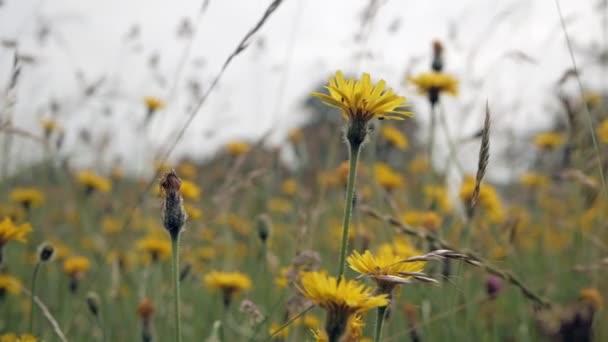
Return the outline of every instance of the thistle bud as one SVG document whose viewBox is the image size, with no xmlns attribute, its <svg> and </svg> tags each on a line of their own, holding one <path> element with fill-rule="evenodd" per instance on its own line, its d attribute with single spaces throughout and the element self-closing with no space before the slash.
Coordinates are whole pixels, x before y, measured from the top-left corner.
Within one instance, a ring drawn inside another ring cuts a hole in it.
<svg viewBox="0 0 608 342">
<path fill-rule="evenodd" d="M 183 200 L 180 191 L 181 181 L 173 169 L 163 176 L 160 182 L 160 186 L 163 192 L 164 196 L 162 208 L 162 219 L 164 227 L 169 233 L 172 239 L 176 240 L 184 226 L 187 216 L 183 204 Z"/>
<path fill-rule="evenodd" d="M 433 50 L 432 69 L 437 72 L 441 72 L 443 69 L 444 64 L 443 59 L 443 46 L 440 40 L 435 40 L 432 46 Z"/>
<path fill-rule="evenodd" d="M 87 305 L 90 312 L 95 316 L 99 315 L 100 300 L 99 296 L 94 292 L 88 292 L 86 299 Z"/>
<path fill-rule="evenodd" d="M 54 253 L 54 248 L 51 244 L 44 242 L 38 248 L 38 258 L 39 262 L 44 262 L 48 261 L 53 257 Z"/>
<path fill-rule="evenodd" d="M 502 283 L 501 279 L 495 276 L 489 276 L 486 281 L 486 292 L 489 298 L 494 299 L 495 299 L 502 288 Z"/>
<path fill-rule="evenodd" d="M 270 217 L 266 214 L 262 214 L 257 217 L 257 230 L 258 236 L 262 242 L 264 244 L 265 244 L 269 236 L 272 229 L 272 223 Z"/>
</svg>

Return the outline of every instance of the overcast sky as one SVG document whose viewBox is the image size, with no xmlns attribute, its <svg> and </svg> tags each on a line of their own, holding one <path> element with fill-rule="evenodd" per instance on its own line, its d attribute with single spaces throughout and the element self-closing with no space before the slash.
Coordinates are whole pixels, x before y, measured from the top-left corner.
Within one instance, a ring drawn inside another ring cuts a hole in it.
<svg viewBox="0 0 608 342">
<path fill-rule="evenodd" d="M 463 82 L 460 97 L 443 101 L 454 136 L 466 135 L 480 127 L 484 100 L 489 100 L 494 116 L 498 148 L 509 143 L 509 138 L 501 142 L 500 133 L 514 132 L 523 140 L 532 132 L 550 129 L 552 114 L 559 108 L 553 97 L 554 83 L 571 65 L 555 4 L 553 0 L 463 0 L 459 1 L 429 0 L 424 1 L 400 0 L 377 1 L 381 5 L 366 32 L 366 44 L 354 40 L 361 29 L 361 15 L 369 0 L 286 0 L 256 36 L 256 41 L 229 66 L 219 86 L 199 112 L 173 156 L 206 156 L 228 139 L 257 137 L 271 129 L 276 132 L 273 142 L 280 141 L 286 129 L 297 125 L 306 118 L 300 104 L 313 88 L 338 69 L 348 73 L 371 72 L 373 80 L 382 78 L 417 106 L 417 119 L 424 125 L 428 117 L 427 103 L 403 83 L 404 75 L 413 59 L 422 58 L 411 70 L 416 73 L 428 69 L 431 40 L 444 40 L 447 50 L 447 71 L 459 77 Z M 119 0 L 2 0 L 0 11 L 0 39 L 18 41 L 18 52 L 35 57 L 35 63 L 24 65 L 17 92 L 17 105 L 13 114 L 15 125 L 40 134 L 39 119 L 48 115 L 48 103 L 55 98 L 62 106 L 58 119 L 68 132 L 67 143 L 79 156 L 78 162 L 86 166 L 99 157 L 76 145 L 76 132 L 87 126 L 97 140 L 104 135 L 112 136 L 112 148 L 106 159 L 119 155 L 124 158 L 135 153 L 142 158 L 166 144 L 187 117 L 188 96 L 187 84 L 193 80 L 201 83 L 204 90 L 243 35 L 257 22 L 270 0 L 211 0 L 206 11 L 199 17 L 203 1 Z M 569 31 L 577 46 L 577 58 L 582 66 L 585 87 L 599 91 L 601 75 L 582 49 L 602 46 L 601 18 L 598 14 L 598 1 L 560 0 Z M 136 133 L 145 115 L 141 98 L 151 95 L 165 99 L 169 105 L 152 121 L 147 134 Z M 0 46 L 0 85 L 9 78 L 14 49 Z M 100 92 L 93 99 L 82 101 L 83 84 L 75 76 L 80 71 L 88 85 L 104 77 Z M 187 50 L 189 38 L 177 37 L 178 28 L 185 17 L 196 30 L 191 48 Z M 39 155 L 31 144 L 23 143 L 15 150 L 22 159 L 33 160 Z M 152 72 L 148 62 L 152 54 L 159 54 L 158 68 Z M 136 38 L 127 38 L 134 25 L 140 29 Z M 41 42 L 39 38 L 45 27 L 48 31 Z M 464 104 L 472 106 L 463 114 Z M 111 107 L 112 115 L 103 115 Z"/>
</svg>

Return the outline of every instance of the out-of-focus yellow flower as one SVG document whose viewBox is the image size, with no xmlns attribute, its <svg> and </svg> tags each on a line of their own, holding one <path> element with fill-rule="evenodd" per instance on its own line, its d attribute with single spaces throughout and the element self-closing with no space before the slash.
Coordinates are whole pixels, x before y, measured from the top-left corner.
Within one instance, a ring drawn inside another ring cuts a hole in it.
<svg viewBox="0 0 608 342">
<path fill-rule="evenodd" d="M 285 195 L 292 196 L 297 193 L 298 187 L 297 181 L 292 178 L 291 178 L 284 180 L 281 186 L 281 190 Z"/>
<path fill-rule="evenodd" d="M 520 183 L 524 186 L 531 188 L 539 188 L 547 186 L 550 182 L 550 178 L 545 175 L 540 174 L 535 172 L 527 172 L 520 177 Z"/>
<path fill-rule="evenodd" d="M 493 223 L 499 223 L 504 221 L 505 214 L 503 208 L 502 203 L 495 188 L 483 182 L 480 187 L 478 202 L 478 205 L 482 208 L 489 219 Z M 475 187 L 475 178 L 470 176 L 466 176 L 461 185 L 460 192 L 460 199 L 467 205 L 472 199 Z"/>
<path fill-rule="evenodd" d="M 137 241 L 136 244 L 137 249 L 146 253 L 150 257 L 152 261 L 157 261 L 162 259 L 166 259 L 171 253 L 171 243 L 167 239 L 151 236 L 144 238 Z"/>
<path fill-rule="evenodd" d="M 540 149 L 545 150 L 551 150 L 560 147 L 565 141 L 563 134 L 558 133 L 554 132 L 543 133 L 539 134 L 534 137 L 534 145 Z"/>
<path fill-rule="evenodd" d="M 273 198 L 268 201 L 267 206 L 269 211 L 275 213 L 282 214 L 286 214 L 292 211 L 292 208 L 291 203 L 284 199 L 280 198 Z"/>
<path fill-rule="evenodd" d="M 19 206 L 8 205 L 4 205 L 0 204 L 0 219 L 8 218 L 12 220 L 14 222 L 22 222 L 26 215 L 26 213 L 23 207 Z"/>
<path fill-rule="evenodd" d="M 452 203 L 449 197 L 446 187 L 442 186 L 431 185 L 427 185 L 423 187 L 423 192 L 425 196 L 425 205 L 430 207 L 432 203 L 435 208 L 437 208 L 443 213 L 449 213 L 452 211 L 453 207 Z"/>
<path fill-rule="evenodd" d="M 45 119 L 41 119 L 40 124 L 43 130 L 44 134 L 44 136 L 48 138 L 52 133 L 57 131 L 61 129 L 60 125 L 58 123 L 55 119 L 49 118 L 43 118 Z"/>
<path fill-rule="evenodd" d="M 40 190 L 33 188 L 16 188 L 9 194 L 10 200 L 21 205 L 26 209 L 32 207 L 37 207 L 43 204 L 45 200 L 45 196 Z"/>
<path fill-rule="evenodd" d="M 0 342 L 37 342 L 38 340 L 35 336 L 28 334 L 24 334 L 18 335 L 14 333 L 9 333 L 1 335 L 0 336 Z"/>
<path fill-rule="evenodd" d="M 202 218 L 203 215 L 201 210 L 187 203 L 183 205 L 186 212 L 188 219 L 192 221 Z"/>
<path fill-rule="evenodd" d="M 236 156 L 244 154 L 250 151 L 251 147 L 250 145 L 244 142 L 238 141 L 234 141 L 227 143 L 224 148 L 226 152 L 234 156 Z"/>
<path fill-rule="evenodd" d="M 383 138 L 387 141 L 393 146 L 402 151 L 406 150 L 409 146 L 409 142 L 406 135 L 394 126 L 388 125 L 383 125 L 381 131 Z"/>
<path fill-rule="evenodd" d="M 104 177 L 102 177 L 91 171 L 80 171 L 77 176 L 77 182 L 85 187 L 87 192 L 98 191 L 104 193 L 108 193 L 111 189 L 111 181 Z"/>
<path fill-rule="evenodd" d="M 599 141 L 603 143 L 608 144 L 608 119 L 604 119 L 598 126 L 596 129 L 596 134 L 598 138 Z"/>
<path fill-rule="evenodd" d="M 381 186 L 387 191 L 392 191 L 403 186 L 404 182 L 403 178 L 396 172 L 386 163 L 379 162 L 375 164 L 375 174 L 376 180 L 380 186 Z"/>
<path fill-rule="evenodd" d="M 7 293 L 15 295 L 20 293 L 22 288 L 22 284 L 20 280 L 14 277 L 7 274 L 0 274 L 0 294 Z"/>
<path fill-rule="evenodd" d="M 197 167 L 193 163 L 187 162 L 183 162 L 179 164 L 178 169 L 177 171 L 181 178 L 184 179 L 188 179 L 192 180 L 196 178 L 197 172 L 198 174 Z"/>
<path fill-rule="evenodd" d="M 429 171 L 431 167 L 427 157 L 420 155 L 411 160 L 408 167 L 409 171 L 411 174 L 416 175 L 423 174 Z"/>
<path fill-rule="evenodd" d="M 288 139 L 294 144 L 296 144 L 300 142 L 303 138 L 303 134 L 300 128 L 292 128 L 288 133 Z"/>
<path fill-rule="evenodd" d="M 286 288 L 288 285 L 289 281 L 288 276 L 289 268 L 287 267 L 282 267 L 280 270 L 279 275 L 274 278 L 274 282 L 277 287 L 282 288 Z"/>
<path fill-rule="evenodd" d="M 80 256 L 75 256 L 67 258 L 64 262 L 63 267 L 65 273 L 71 277 L 76 278 L 80 276 L 88 271 L 90 267 L 90 261 L 86 257 Z"/>
<path fill-rule="evenodd" d="M 149 112 L 154 112 L 161 109 L 165 107 L 165 103 L 159 98 L 151 96 L 146 96 L 148 97 L 144 97 L 143 102 L 144 100 L 144 104 Z"/>
<path fill-rule="evenodd" d="M 197 201 L 199 200 L 201 195 L 201 191 L 199 187 L 194 183 L 187 180 L 182 180 L 181 183 L 180 191 L 184 199 L 188 199 L 190 200 Z"/>
<path fill-rule="evenodd" d="M 10 241 L 15 241 L 23 243 L 27 242 L 26 237 L 32 230 L 31 225 L 27 223 L 19 225 L 17 225 L 9 218 L 4 218 L 0 223 L 0 247 L 9 242 Z"/>
<path fill-rule="evenodd" d="M 312 329 L 311 332 L 315 341 L 316 342 L 329 342 L 329 339 L 326 332 L 324 330 L 320 329 Z"/>
<path fill-rule="evenodd" d="M 425 72 L 413 77 L 408 77 L 407 80 L 415 85 L 419 93 L 427 95 L 435 90 L 439 93 L 446 93 L 453 96 L 458 95 L 458 80 L 454 77 L 445 73 L 435 72 Z"/>
<path fill-rule="evenodd" d="M 590 107 L 590 108 L 594 108 L 599 105 L 602 104 L 602 99 L 603 101 L 601 94 L 600 94 L 596 92 L 584 92 L 582 97 L 583 103 Z"/>
<path fill-rule="evenodd" d="M 327 87 L 329 94 L 313 92 L 312 95 L 323 100 L 326 105 L 340 109 L 344 118 L 348 120 L 363 122 L 367 122 L 373 118 L 402 120 L 412 113 L 402 110 L 406 103 L 406 98 L 395 94 L 392 89 L 385 89 L 386 82 L 382 80 L 375 84 L 372 83 L 369 73 L 363 73 L 360 81 L 355 79 L 345 79 L 341 71 L 337 71 L 335 77 L 331 78 Z"/>
<path fill-rule="evenodd" d="M 290 331 L 289 326 L 288 326 L 284 328 L 280 331 L 277 330 L 281 328 L 281 324 L 279 324 L 275 322 L 272 322 L 269 328 L 269 334 L 275 339 L 287 339 L 289 335 Z"/>
<path fill-rule="evenodd" d="M 587 303 L 592 306 L 594 310 L 600 310 L 603 306 L 603 297 L 599 291 L 598 289 L 594 288 L 582 288 L 579 293 L 581 300 Z"/>
<path fill-rule="evenodd" d="M 402 217 L 403 222 L 411 226 L 418 227 L 423 227 L 435 231 L 440 227 L 442 223 L 442 219 L 440 215 L 433 211 L 419 211 L 413 210 L 405 213 Z"/>
<path fill-rule="evenodd" d="M 104 216 L 101 223 L 102 225 L 102 230 L 104 234 L 109 235 L 115 235 L 121 232 L 122 228 L 122 226 L 120 222 L 114 218 L 113 218 L 109 216 Z"/>
<path fill-rule="evenodd" d="M 251 289 L 252 285 L 250 278 L 246 274 L 238 272 L 231 272 L 211 271 L 203 278 L 204 285 L 208 288 L 214 290 L 219 290 L 222 292 L 225 306 L 229 305 L 233 296 L 239 292 Z"/>
</svg>

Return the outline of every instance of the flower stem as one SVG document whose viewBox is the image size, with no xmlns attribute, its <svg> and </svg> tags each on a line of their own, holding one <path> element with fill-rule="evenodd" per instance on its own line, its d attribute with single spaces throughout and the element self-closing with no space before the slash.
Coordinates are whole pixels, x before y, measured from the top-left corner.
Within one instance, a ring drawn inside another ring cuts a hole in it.
<svg viewBox="0 0 608 342">
<path fill-rule="evenodd" d="M 30 295 L 31 300 L 30 304 L 29 321 L 29 333 L 33 335 L 34 312 L 35 311 L 34 304 L 34 298 L 36 294 L 36 287 L 37 277 L 40 266 L 41 263 L 38 261 L 35 266 L 32 277 L 31 290 L 31 297 Z"/>
<path fill-rule="evenodd" d="M 384 306 L 382 307 L 378 307 L 377 312 L 375 331 L 374 338 L 374 342 L 379 342 L 381 341 L 384 318 L 387 307 L 388 306 Z"/>
<path fill-rule="evenodd" d="M 181 328 L 180 305 L 180 289 L 179 250 L 179 234 L 176 234 L 176 236 L 172 236 L 171 240 L 172 244 L 172 264 L 173 278 L 174 300 L 174 311 L 175 319 L 176 337 L 175 342 L 182 342 L 181 333 Z"/>
<path fill-rule="evenodd" d="M 344 272 L 347 249 L 350 222 L 353 206 L 353 201 L 355 190 L 355 185 L 359 154 L 361 146 L 351 143 L 349 146 L 349 156 L 350 160 L 345 201 L 345 206 L 343 220 L 341 248 L 340 253 L 338 278 L 339 280 L 343 276 Z"/>
</svg>

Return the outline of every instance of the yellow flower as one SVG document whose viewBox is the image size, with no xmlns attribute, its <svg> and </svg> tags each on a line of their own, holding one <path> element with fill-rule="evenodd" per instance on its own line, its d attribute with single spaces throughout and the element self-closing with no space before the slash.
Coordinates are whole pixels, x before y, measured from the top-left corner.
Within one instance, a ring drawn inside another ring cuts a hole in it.
<svg viewBox="0 0 608 342">
<path fill-rule="evenodd" d="M 442 212 L 447 213 L 451 212 L 453 207 L 446 188 L 441 186 L 430 185 L 426 185 L 423 190 L 425 197 L 425 205 L 429 206 L 432 204 Z"/>
<path fill-rule="evenodd" d="M 117 234 L 121 232 L 122 227 L 121 223 L 117 220 L 111 217 L 108 216 L 104 216 L 102 220 L 102 230 L 104 234 L 109 235 L 113 235 Z"/>
<path fill-rule="evenodd" d="M 520 183 L 525 186 L 531 188 L 538 188 L 543 187 L 549 184 L 550 183 L 550 179 L 546 176 L 538 173 L 532 172 L 527 172 L 520 177 Z"/>
<path fill-rule="evenodd" d="M 408 225 L 418 227 L 423 227 L 432 230 L 436 230 L 440 227 L 442 223 L 442 219 L 440 215 L 433 211 L 417 211 L 416 210 L 407 212 L 402 216 L 402 220 Z"/>
<path fill-rule="evenodd" d="M 204 285 L 210 289 L 220 290 L 222 293 L 225 307 L 229 305 L 233 295 L 239 292 L 251 289 L 252 285 L 250 278 L 245 274 L 238 272 L 230 272 L 212 271 L 204 277 Z"/>
<path fill-rule="evenodd" d="M 315 340 L 315 342 L 329 342 L 329 340 L 326 332 L 320 329 L 314 329 L 312 330 L 311 330 L 313 337 Z"/>
<path fill-rule="evenodd" d="M 273 334 L 282 326 L 274 321 L 270 326 L 269 329 L 269 333 L 270 335 L 274 335 L 273 338 L 276 339 L 286 339 L 289 335 L 290 330 L 288 326 L 284 328 L 275 335 Z"/>
<path fill-rule="evenodd" d="M 0 295 L 6 293 L 13 294 L 15 295 L 20 293 L 22 288 L 22 283 L 16 278 L 7 274 L 0 274 Z"/>
<path fill-rule="evenodd" d="M 484 210 L 491 222 L 495 223 L 499 223 L 503 221 L 505 216 L 501 201 L 495 188 L 482 182 L 480 189 L 478 201 L 478 206 L 481 206 Z M 470 176 L 466 176 L 461 185 L 460 192 L 460 199 L 468 205 L 472 199 L 475 186 L 475 178 Z"/>
<path fill-rule="evenodd" d="M 195 201 L 199 200 L 201 195 L 201 191 L 199 187 L 194 183 L 186 180 L 182 180 L 181 183 L 180 191 L 184 199 L 194 200 Z"/>
<path fill-rule="evenodd" d="M 348 321 L 348 326 L 347 330 L 345 334 L 344 342 L 362 342 L 363 330 L 365 324 L 362 319 L 361 315 L 353 315 Z"/>
<path fill-rule="evenodd" d="M 0 342 L 37 342 L 38 340 L 35 336 L 28 334 L 24 334 L 20 335 L 20 336 L 14 333 L 8 333 L 6 334 L 0 335 Z"/>
<path fill-rule="evenodd" d="M 286 195 L 291 196 L 295 194 L 297 194 L 296 193 L 298 189 L 298 185 L 296 180 L 292 178 L 289 178 L 283 182 L 281 186 L 281 191 Z"/>
<path fill-rule="evenodd" d="M 145 252 L 151 257 L 152 261 L 156 261 L 167 258 L 171 252 L 171 246 L 170 242 L 166 239 L 154 237 L 151 236 L 138 240 L 136 244 L 137 249 Z"/>
<path fill-rule="evenodd" d="M 415 77 L 408 77 L 408 81 L 412 82 L 417 87 L 417 91 L 421 94 L 429 94 L 433 92 L 442 93 L 446 93 L 454 96 L 458 95 L 458 80 L 454 77 L 445 73 L 435 72 L 426 72 L 420 74 Z"/>
<path fill-rule="evenodd" d="M 10 218 L 13 222 L 21 222 L 24 218 L 26 214 L 24 208 L 20 206 L 6 205 L 4 205 L 0 204 L 0 219 L 6 218 Z"/>
<path fill-rule="evenodd" d="M 279 198 L 273 198 L 268 201 L 267 206 L 269 211 L 275 213 L 281 214 L 285 214 L 289 213 L 292 209 L 291 203 L 286 200 Z"/>
<path fill-rule="evenodd" d="M 91 192 L 95 190 L 101 192 L 106 193 L 111 190 L 111 182 L 109 179 L 102 177 L 91 171 L 81 171 L 77 176 L 77 181 L 86 188 L 87 192 Z"/>
<path fill-rule="evenodd" d="M 564 143 L 564 137 L 562 134 L 553 132 L 548 132 L 546 133 L 542 133 L 535 136 L 534 141 L 535 146 L 541 149 L 545 150 L 549 150 L 557 148 Z"/>
<path fill-rule="evenodd" d="M 78 256 L 74 256 L 66 259 L 63 265 L 64 272 L 68 275 L 72 277 L 77 277 L 85 273 L 89 270 L 90 266 L 90 261 L 86 257 Z"/>
<path fill-rule="evenodd" d="M 292 143 L 296 144 L 303 139 L 303 135 L 302 131 L 298 128 L 292 128 L 288 133 L 288 138 Z"/>
<path fill-rule="evenodd" d="M 608 119 L 604 119 L 599 125 L 596 129 L 596 134 L 600 142 L 607 144 L 608 144 Z"/>
<path fill-rule="evenodd" d="M 55 120 L 51 118 L 45 118 L 40 121 L 41 126 L 44 132 L 45 137 L 49 137 L 52 133 L 60 129 L 60 127 L 56 120 Z"/>
<path fill-rule="evenodd" d="M 415 175 L 418 174 L 422 174 L 430 170 L 430 164 L 426 156 L 418 156 L 411 160 L 408 166 L 408 168 L 409 172 Z"/>
<path fill-rule="evenodd" d="M 598 310 L 602 308 L 603 306 L 603 298 L 600 292 L 595 288 L 583 288 L 585 289 L 581 289 L 579 293 L 581 300 L 587 303 L 592 306 L 594 310 Z"/>
<path fill-rule="evenodd" d="M 593 108 L 601 104 L 602 102 L 602 95 L 596 92 L 585 92 L 582 97 L 583 103 L 587 105 L 591 108 Z"/>
<path fill-rule="evenodd" d="M 249 152 L 251 148 L 247 143 L 239 141 L 234 141 L 227 143 L 225 146 L 225 151 L 230 154 L 234 156 L 237 156 Z"/>
<path fill-rule="evenodd" d="M 363 73 L 360 81 L 353 79 L 344 79 L 342 71 L 337 71 L 334 78 L 330 78 L 328 86 L 324 87 L 328 90 L 329 94 L 325 94 L 315 92 L 311 94 L 323 100 L 326 105 L 340 109 L 344 118 L 348 120 L 366 122 L 375 117 L 382 119 L 384 118 L 391 119 L 402 120 L 407 116 L 412 116 L 411 112 L 401 110 L 405 106 L 406 98 L 396 95 L 391 88 L 385 89 L 385 81 L 381 80 L 376 84 L 372 83 L 369 73 Z"/>
<path fill-rule="evenodd" d="M 184 204 L 184 208 L 188 217 L 188 219 L 192 220 L 196 220 L 201 218 L 203 215 L 201 210 L 189 204 Z"/>
<path fill-rule="evenodd" d="M 160 99 L 156 97 L 148 96 L 143 99 L 145 105 L 149 112 L 152 112 L 156 111 L 165 107 L 165 103 Z"/>
<path fill-rule="evenodd" d="M 12 191 L 9 195 L 11 201 L 15 202 L 23 206 L 24 208 L 37 207 L 44 203 L 45 197 L 43 193 L 37 189 L 33 188 L 17 188 Z"/>
<path fill-rule="evenodd" d="M 189 162 L 182 162 L 178 167 L 178 173 L 182 179 L 184 178 L 189 179 L 193 179 L 196 177 L 197 173 L 197 166 Z"/>
<path fill-rule="evenodd" d="M 386 140 L 392 145 L 402 151 L 406 150 L 409 146 L 409 142 L 405 134 L 393 126 L 388 125 L 384 125 L 381 130 L 382 136 Z"/>
<path fill-rule="evenodd" d="M 402 177 L 389 166 L 388 164 L 379 162 L 375 164 L 375 176 L 377 181 L 383 188 L 389 192 L 401 187 L 404 185 L 404 181 Z"/>
<path fill-rule="evenodd" d="M 364 254 L 354 251 L 347 259 L 350 268 L 361 274 L 366 275 L 376 282 L 383 293 L 390 293 L 393 287 L 398 284 L 408 283 L 412 273 L 419 273 L 423 271 L 425 266 L 425 262 L 402 262 L 405 258 L 392 253 L 379 253 L 376 257 L 367 249 Z"/>
<path fill-rule="evenodd" d="M 30 233 L 32 229 L 31 225 L 27 223 L 19 225 L 14 224 L 10 218 L 5 217 L 0 223 L 0 247 L 10 241 L 16 241 L 24 243 L 27 242 L 26 235 Z"/>
</svg>

